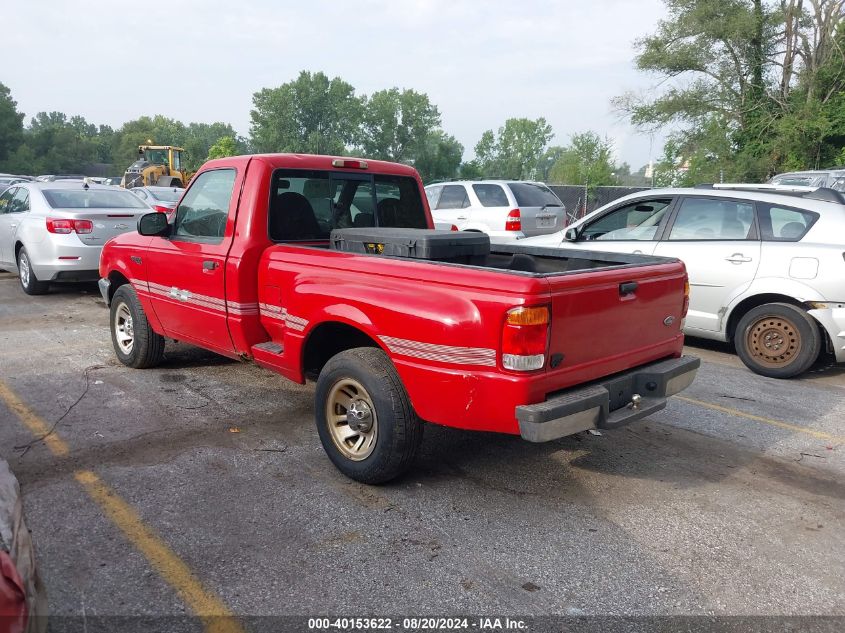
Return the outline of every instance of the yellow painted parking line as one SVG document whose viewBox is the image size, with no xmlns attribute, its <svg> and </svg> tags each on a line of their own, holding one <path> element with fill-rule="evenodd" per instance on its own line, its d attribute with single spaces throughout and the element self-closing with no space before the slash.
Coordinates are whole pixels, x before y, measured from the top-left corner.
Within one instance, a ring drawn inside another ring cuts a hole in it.
<svg viewBox="0 0 845 633">
<path fill-rule="evenodd" d="M 805 434 L 816 438 L 826 440 L 837 443 L 845 443 L 845 437 L 838 437 L 828 433 L 773 419 L 748 413 L 735 409 L 683 396 L 676 396 L 674 398 L 696 405 L 708 408 L 735 416 L 744 418 Z"/>
<path fill-rule="evenodd" d="M 43 439 L 49 450 L 56 456 L 65 456 L 69 451 L 68 446 L 54 433 L 50 433 L 50 428 L 40 417 L 30 410 L 24 402 L 0 380 L 0 398 L 6 405 L 37 438 Z"/>
<path fill-rule="evenodd" d="M 173 587 L 184 602 L 203 621 L 205 630 L 209 633 L 243 633 L 243 629 L 221 599 L 203 585 L 190 569 L 151 527 L 147 526 L 135 510 L 93 472 L 86 470 L 79 470 L 74 473 L 74 478 L 100 507 L 108 518 L 123 532 L 126 537 L 145 557 L 158 574 Z M 50 451 L 58 457 L 69 454 L 68 446 L 55 433 L 49 434 L 50 427 L 34 412 L 6 385 L 0 380 L 0 398 L 6 405 L 36 437 L 42 438 Z"/>
</svg>

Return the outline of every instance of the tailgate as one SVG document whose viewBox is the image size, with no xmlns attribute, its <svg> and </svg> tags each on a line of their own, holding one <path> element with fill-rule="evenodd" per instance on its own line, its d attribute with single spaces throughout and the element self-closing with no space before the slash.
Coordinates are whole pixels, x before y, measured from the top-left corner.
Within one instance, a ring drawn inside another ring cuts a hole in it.
<svg viewBox="0 0 845 633">
<path fill-rule="evenodd" d="M 576 275 L 549 276 L 552 313 L 549 353 L 554 368 L 554 354 L 562 354 L 563 358 L 556 367 L 566 372 L 582 367 L 586 372 L 581 379 L 597 378 L 666 356 L 667 345 L 678 340 L 681 326 L 686 275 L 683 265 L 675 260 L 653 265 L 639 265 L 622 268 L 587 271 Z"/>
</svg>

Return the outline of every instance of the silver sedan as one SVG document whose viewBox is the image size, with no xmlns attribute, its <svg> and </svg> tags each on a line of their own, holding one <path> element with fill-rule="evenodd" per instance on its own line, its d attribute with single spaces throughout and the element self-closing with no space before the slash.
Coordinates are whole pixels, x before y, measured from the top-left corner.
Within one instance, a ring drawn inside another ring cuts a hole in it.
<svg viewBox="0 0 845 633">
<path fill-rule="evenodd" d="M 76 181 L 19 183 L 6 189 L 0 196 L 0 267 L 18 272 L 23 291 L 32 295 L 46 293 L 51 282 L 96 280 L 98 276 L 99 257 L 103 246 L 108 239 L 122 233 L 135 230 L 138 218 L 150 211 L 150 207 L 130 192 L 112 187 Z"/>
</svg>

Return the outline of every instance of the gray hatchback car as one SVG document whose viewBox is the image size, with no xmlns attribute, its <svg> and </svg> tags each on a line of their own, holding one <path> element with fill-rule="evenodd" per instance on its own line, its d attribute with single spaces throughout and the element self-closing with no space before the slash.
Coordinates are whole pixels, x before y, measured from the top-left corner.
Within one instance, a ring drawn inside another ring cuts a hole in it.
<svg viewBox="0 0 845 633">
<path fill-rule="evenodd" d="M 138 218 L 152 210 L 147 204 L 128 191 L 79 181 L 56 181 L 52 182 L 26 182 L 11 186 L 0 194 L 0 268 L 18 272 L 23 291 L 32 295 L 46 293 L 51 282 L 97 280 L 98 276 L 99 258 L 102 247 L 108 239 L 122 233 L 135 230 Z"/>
</svg>

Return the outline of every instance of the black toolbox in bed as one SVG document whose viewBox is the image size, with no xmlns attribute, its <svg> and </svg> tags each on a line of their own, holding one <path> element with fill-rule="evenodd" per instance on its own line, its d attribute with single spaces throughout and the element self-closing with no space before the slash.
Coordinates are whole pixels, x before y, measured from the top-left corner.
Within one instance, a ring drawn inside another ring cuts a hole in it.
<svg viewBox="0 0 845 633">
<path fill-rule="evenodd" d="M 470 264 L 477 264 L 483 262 L 490 252 L 490 237 L 483 233 L 444 231 L 424 229 L 389 228 L 352 228 L 350 229 L 336 229 L 331 232 L 330 240 L 332 249 L 345 252 L 371 254 Z"/>
</svg>

